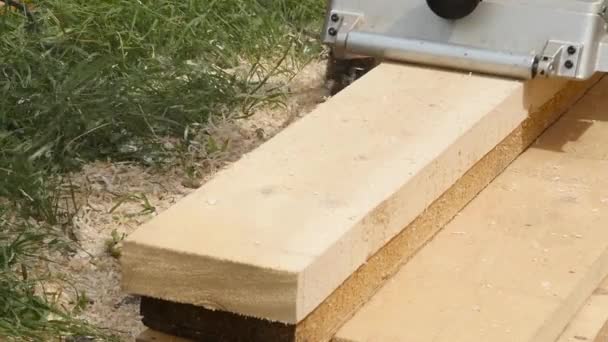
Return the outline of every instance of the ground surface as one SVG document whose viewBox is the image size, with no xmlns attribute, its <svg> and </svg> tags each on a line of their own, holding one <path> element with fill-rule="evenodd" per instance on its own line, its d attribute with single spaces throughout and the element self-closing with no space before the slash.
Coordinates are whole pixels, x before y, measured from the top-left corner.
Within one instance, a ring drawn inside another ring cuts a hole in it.
<svg viewBox="0 0 608 342">
<path fill-rule="evenodd" d="M 192 165 L 197 170 L 196 177 L 189 177 L 181 166 L 162 171 L 135 165 L 101 162 L 87 165 L 81 173 L 74 175 L 75 183 L 82 189 L 86 202 L 75 219 L 76 230 L 83 250 L 68 261 L 68 266 L 62 270 L 76 277 L 75 282 L 78 287 L 85 290 L 90 303 L 81 316 L 97 325 L 116 330 L 124 341 L 131 341 L 144 329 L 138 314 L 138 299 L 120 292 L 120 268 L 118 259 L 112 256 L 108 249 L 107 243 L 115 230 L 119 236 L 133 232 L 139 225 L 173 204 L 213 177 L 216 171 L 236 160 L 279 132 L 288 125 L 309 112 L 329 95 L 323 81 L 324 63 L 319 62 L 309 66 L 295 79 L 290 88 L 294 95 L 290 97 L 287 108 L 267 108 L 258 112 L 251 118 L 235 121 L 227 119 L 216 120 L 210 133 L 219 141 L 230 140 L 230 147 L 210 159 L 192 159 Z"/>
<path fill-rule="evenodd" d="M 171 168 L 161 171 L 131 164 L 122 164 L 99 162 L 88 165 L 78 174 L 74 175 L 75 183 L 82 191 L 86 203 L 74 220 L 82 250 L 67 262 L 67 266 L 59 270 L 73 275 L 77 286 L 84 291 L 89 301 L 82 317 L 99 326 L 116 330 L 125 341 L 131 340 L 143 329 L 138 312 L 138 299 L 121 293 L 119 260 L 112 256 L 107 244 L 112 239 L 113 231 L 119 251 L 121 238 L 135 230 L 141 224 L 177 201 L 211 178 L 216 171 L 239 158 L 279 132 L 285 127 L 307 113 L 328 96 L 324 81 L 325 63 L 317 62 L 306 67 L 291 83 L 291 95 L 285 108 L 265 108 L 249 118 L 235 121 L 227 119 L 216 120 L 210 134 L 219 141 L 230 140 L 229 147 L 212 159 L 193 159 L 192 164 L 196 171 L 196 177 L 189 177 L 183 168 Z"/>
</svg>

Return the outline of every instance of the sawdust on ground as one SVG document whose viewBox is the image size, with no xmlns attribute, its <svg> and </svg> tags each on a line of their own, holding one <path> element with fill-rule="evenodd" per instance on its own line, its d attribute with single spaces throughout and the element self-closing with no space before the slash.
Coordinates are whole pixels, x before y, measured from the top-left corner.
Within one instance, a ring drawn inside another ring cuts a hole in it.
<svg viewBox="0 0 608 342">
<path fill-rule="evenodd" d="M 184 170 L 183 165 L 161 171 L 132 164 L 124 163 L 97 162 L 86 166 L 79 174 L 74 175 L 73 181 L 81 190 L 85 204 L 74 219 L 75 230 L 83 250 L 70 258 L 66 271 L 75 278 L 76 285 L 85 292 L 88 304 L 81 317 L 99 326 L 117 331 L 125 341 L 132 341 L 143 329 L 138 311 L 138 299 L 124 294 L 120 288 L 120 267 L 118 259 L 112 256 L 110 246 L 117 245 L 112 250 L 119 251 L 121 239 L 158 213 L 166 209 L 212 177 L 217 170 L 237 160 L 245 153 L 255 148 L 310 111 L 318 104 L 324 101 L 328 95 L 324 82 L 324 63 L 318 62 L 307 66 L 290 84 L 291 95 L 285 107 L 260 110 L 250 118 L 236 121 L 223 119 L 214 122 L 208 135 L 219 141 L 230 141 L 229 147 L 214 155 L 200 159 L 194 154 L 190 166 L 195 172 Z"/>
</svg>

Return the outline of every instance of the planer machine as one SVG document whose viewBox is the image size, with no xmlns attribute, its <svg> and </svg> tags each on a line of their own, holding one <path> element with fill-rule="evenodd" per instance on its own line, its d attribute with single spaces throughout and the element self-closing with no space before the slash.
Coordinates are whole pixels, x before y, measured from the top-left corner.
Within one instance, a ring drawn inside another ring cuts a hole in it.
<svg viewBox="0 0 608 342">
<path fill-rule="evenodd" d="M 323 44 L 329 45 L 331 58 L 328 71 L 328 77 L 343 86 L 359 77 L 382 60 L 417 64 L 520 79 L 529 79 L 543 77 L 556 77 L 583 80 L 588 79 L 596 73 L 608 71 L 608 0 L 329 0 L 328 8 L 322 35 Z"/>
</svg>

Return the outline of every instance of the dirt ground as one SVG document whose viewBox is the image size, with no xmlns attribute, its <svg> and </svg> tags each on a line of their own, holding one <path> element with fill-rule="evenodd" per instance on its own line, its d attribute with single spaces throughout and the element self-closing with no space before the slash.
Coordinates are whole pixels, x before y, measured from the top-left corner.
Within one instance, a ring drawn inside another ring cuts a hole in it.
<svg viewBox="0 0 608 342">
<path fill-rule="evenodd" d="M 182 166 L 162 171 L 131 164 L 102 162 L 87 165 L 81 173 L 74 175 L 74 182 L 83 190 L 85 203 L 74 220 L 76 234 L 82 246 L 82 250 L 69 260 L 65 272 L 76 277 L 75 283 L 86 295 L 88 303 L 81 317 L 100 326 L 116 330 L 125 341 L 132 341 L 143 329 L 138 312 L 138 299 L 122 293 L 120 287 L 121 276 L 118 253 L 121 239 L 131 233 L 144 222 L 166 209 L 212 177 L 216 171 L 237 160 L 244 154 L 258 146 L 307 113 L 327 98 L 328 92 L 324 84 L 325 63 L 317 62 L 306 67 L 289 85 L 293 95 L 288 100 L 286 108 L 262 109 L 250 118 L 236 121 L 221 118 L 212 124 L 210 135 L 218 141 L 230 141 L 229 147 L 212 158 L 192 159 L 192 168 L 196 170 L 194 178 Z"/>
</svg>

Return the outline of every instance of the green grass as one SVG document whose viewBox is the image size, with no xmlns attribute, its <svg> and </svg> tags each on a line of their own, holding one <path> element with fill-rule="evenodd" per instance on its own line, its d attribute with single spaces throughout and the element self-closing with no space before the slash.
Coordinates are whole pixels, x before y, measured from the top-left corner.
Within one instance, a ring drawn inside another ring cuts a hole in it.
<svg viewBox="0 0 608 342">
<path fill-rule="evenodd" d="M 0 234 L 0 337 L 16 340 L 46 341 L 64 339 L 75 336 L 90 337 L 100 340 L 117 341 L 111 332 L 101 330 L 90 325 L 86 322 L 73 318 L 83 307 L 80 301 L 68 307 L 54 303 L 44 287 L 50 282 L 55 284 L 69 281 L 51 273 L 42 266 L 53 262 L 52 255 L 59 253 L 67 253 L 74 245 L 63 238 L 62 234 L 53 233 L 52 228 L 41 232 L 40 227 L 33 227 L 23 223 L 16 225 L 5 218 L 4 213 L 0 212 L 0 222 L 3 228 Z"/>
<path fill-rule="evenodd" d="M 195 124 L 204 124 L 210 116 L 225 113 L 250 112 L 257 106 L 277 99 L 282 90 L 262 86 L 268 77 L 294 67 L 294 62 L 313 57 L 319 47 L 304 32 L 316 32 L 323 8 L 321 0 L 191 0 L 187 1 L 165 0 L 110 0 L 100 1 L 78 0 L 35 1 L 34 23 L 30 23 L 18 12 L 8 12 L 0 17 L 0 171 L 0 195 L 14 199 L 25 215 L 55 223 L 61 218 L 54 193 L 58 180 L 48 178 L 72 169 L 87 161 L 100 158 L 159 161 L 166 153 L 158 143 L 158 136 L 181 136 L 186 128 Z M 248 68 L 241 73 L 235 73 L 230 70 L 244 65 Z M 277 60 L 284 62 L 277 68 Z"/>
<path fill-rule="evenodd" d="M 273 76 L 290 75 L 319 55 L 322 49 L 313 37 L 319 32 L 325 0 L 32 0 L 32 21 L 20 11 L 0 9 L 0 216 L 0 250 L 2 261 L 0 292 L 0 334 L 28 336 L 32 339 L 50 332 L 82 332 L 92 328 L 83 323 L 70 320 L 70 313 L 56 308 L 42 296 L 31 291 L 45 279 L 27 279 L 23 273 L 39 250 L 51 247 L 46 239 L 57 241 L 72 237 L 70 223 L 80 204 L 68 177 L 68 173 L 93 160 L 129 161 L 157 166 L 188 147 L 188 133 L 195 127 L 202 127 L 215 115 L 249 116 L 261 105 L 281 102 L 285 89 L 269 81 Z M 180 138 L 182 146 L 169 152 L 162 146 L 167 137 Z M 28 220 L 62 234 L 54 233 L 27 225 Z M 63 318 L 56 322 L 48 320 L 51 316 Z"/>
</svg>

